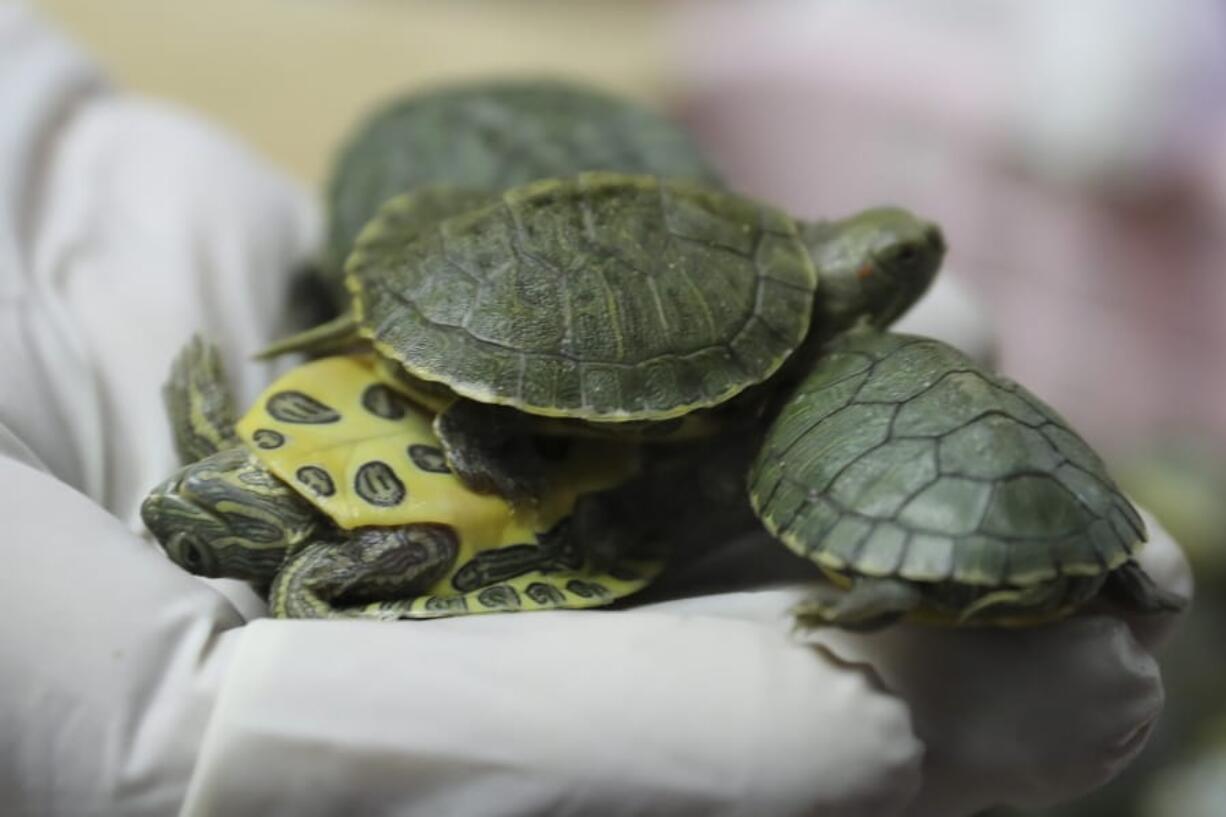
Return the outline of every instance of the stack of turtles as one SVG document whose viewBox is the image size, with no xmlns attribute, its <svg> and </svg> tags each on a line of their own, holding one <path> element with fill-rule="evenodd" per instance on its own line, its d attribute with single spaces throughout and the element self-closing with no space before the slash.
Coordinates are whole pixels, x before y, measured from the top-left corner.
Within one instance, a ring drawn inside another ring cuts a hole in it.
<svg viewBox="0 0 1226 817">
<path fill-rule="evenodd" d="M 470 82 L 399 96 L 372 114 L 340 150 L 325 192 L 329 215 L 325 247 L 319 265 L 324 282 L 342 307 L 346 300 L 341 282 L 343 267 L 357 237 L 384 202 L 408 191 L 422 191 L 436 185 L 481 191 L 499 191 L 544 178 L 566 177 L 588 170 L 612 170 L 690 179 L 719 185 L 721 179 L 685 131 L 652 110 L 597 89 L 549 79 Z"/>
<path fill-rule="evenodd" d="M 1144 539 L 1144 525 L 1087 445 L 1039 399 L 935 340 L 891 334 L 887 328 L 926 291 L 945 254 L 940 230 L 903 210 L 881 207 L 839 221 L 807 223 L 721 187 L 681 132 L 664 121 L 569 86 L 500 84 L 442 91 L 392 107 L 355 146 L 440 138 L 441 111 L 467 110 L 455 137 L 457 177 L 416 186 L 381 203 L 358 235 L 343 269 L 348 302 L 340 317 L 268 349 L 333 354 L 286 375 L 236 425 L 207 347 L 194 346 L 181 357 L 167 392 L 180 449 L 191 464 L 145 503 L 145 521 L 175 560 L 189 569 L 269 584 L 273 610 L 280 615 L 407 617 L 530 607 L 588 606 L 632 593 L 653 577 L 675 524 L 699 498 L 677 490 L 677 475 L 711 467 L 711 449 L 747 452 L 717 461 L 743 492 L 700 513 L 755 515 L 779 542 L 813 561 L 831 581 L 797 612 L 800 622 L 868 628 L 906 616 L 952 623 L 1025 624 L 1065 616 L 1104 590 L 1133 609 L 1160 610 L 1177 603 L 1157 590 L 1132 558 Z M 549 136 L 497 150 L 498 124 L 544 122 Z M 350 208 L 333 197 L 334 246 L 345 241 Z M 387 148 L 366 161 L 400 167 Z"/>
</svg>

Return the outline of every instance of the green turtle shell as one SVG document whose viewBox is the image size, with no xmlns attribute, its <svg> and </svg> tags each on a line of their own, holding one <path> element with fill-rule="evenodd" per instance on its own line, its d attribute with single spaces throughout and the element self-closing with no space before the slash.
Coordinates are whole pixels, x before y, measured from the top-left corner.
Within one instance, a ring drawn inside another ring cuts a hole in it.
<svg viewBox="0 0 1226 817">
<path fill-rule="evenodd" d="M 807 334 L 818 276 L 790 218 L 779 211 L 734 194 L 687 182 L 613 173 L 586 173 L 570 179 L 544 180 L 508 190 L 488 205 L 442 220 L 427 229 L 398 227 L 393 216 L 404 204 L 389 202 L 361 235 L 345 269 L 361 333 L 414 377 L 444 383 L 460 395 L 481 402 L 509 405 L 534 414 L 610 422 L 666 419 L 718 404 L 773 374 Z"/>
<path fill-rule="evenodd" d="M 901 578 L 917 582 L 948 582 L 985 587 L 1028 586 L 1065 576 L 1096 576 L 1123 565 L 1145 540 L 1143 522 L 1109 477 L 1101 461 L 1053 410 L 1018 384 L 984 370 L 955 349 L 932 339 L 854 331 L 834 343 L 774 421 L 750 475 L 751 501 L 769 530 L 792 549 L 835 574 Z"/>
<path fill-rule="evenodd" d="M 580 85 L 539 79 L 476 82 L 446 86 L 400 97 L 373 114 L 361 126 L 339 154 L 328 188 L 329 218 L 326 267 L 338 270 L 360 231 L 386 199 L 429 183 L 497 191 L 541 178 L 567 176 L 587 170 L 615 170 L 718 182 L 718 176 L 683 130 L 655 112 L 618 97 Z"/>
</svg>

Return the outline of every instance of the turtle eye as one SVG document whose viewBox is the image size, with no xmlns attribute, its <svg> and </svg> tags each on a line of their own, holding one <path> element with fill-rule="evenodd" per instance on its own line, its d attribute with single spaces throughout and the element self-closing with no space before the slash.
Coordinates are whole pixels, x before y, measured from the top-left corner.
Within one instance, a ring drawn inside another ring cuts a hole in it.
<svg viewBox="0 0 1226 817">
<path fill-rule="evenodd" d="M 918 258 L 918 252 L 913 246 L 907 245 L 899 252 L 898 257 L 901 262 L 906 265 L 914 264 Z"/>
<path fill-rule="evenodd" d="M 185 563 L 188 568 L 194 572 L 200 569 L 203 565 L 204 559 L 199 547 L 195 542 L 188 540 L 183 543 L 181 552 Z"/>
</svg>

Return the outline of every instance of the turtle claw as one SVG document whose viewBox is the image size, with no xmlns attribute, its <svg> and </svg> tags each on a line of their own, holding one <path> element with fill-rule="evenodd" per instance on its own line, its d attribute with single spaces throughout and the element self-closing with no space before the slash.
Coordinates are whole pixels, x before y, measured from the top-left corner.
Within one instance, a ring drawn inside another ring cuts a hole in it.
<svg viewBox="0 0 1226 817">
<path fill-rule="evenodd" d="M 837 626 L 844 629 L 865 632 L 881 629 L 900 620 L 917 607 L 921 599 L 920 591 L 910 583 L 895 579 L 858 578 L 850 589 L 844 591 L 832 585 L 824 585 L 809 599 L 792 607 L 796 631 L 806 631 L 824 626 Z"/>
</svg>

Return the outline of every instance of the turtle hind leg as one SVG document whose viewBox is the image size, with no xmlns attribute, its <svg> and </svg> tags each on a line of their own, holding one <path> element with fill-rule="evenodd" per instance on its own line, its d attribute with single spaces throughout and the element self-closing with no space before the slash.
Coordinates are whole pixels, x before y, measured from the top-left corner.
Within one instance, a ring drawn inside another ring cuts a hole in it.
<svg viewBox="0 0 1226 817">
<path fill-rule="evenodd" d="M 1131 611 L 1143 614 L 1153 614 L 1179 612 L 1187 606 L 1188 599 L 1159 587 L 1145 572 L 1137 562 L 1130 560 L 1109 574 L 1103 588 L 1103 592 L 1106 597 Z"/>
<path fill-rule="evenodd" d="M 196 462 L 210 455 L 239 444 L 235 428 L 236 418 L 233 399 L 218 348 L 196 335 L 186 344 L 173 361 L 169 378 L 163 388 L 163 399 L 172 428 L 175 448 L 183 463 Z"/>
<path fill-rule="evenodd" d="M 274 616 L 282 618 L 389 618 L 373 602 L 398 601 L 425 593 L 446 574 L 458 557 L 459 543 L 455 532 L 449 526 L 434 524 L 411 524 L 397 527 L 357 529 L 343 542 L 323 541 L 315 542 L 290 557 L 274 580 L 269 592 L 269 607 Z"/>
<path fill-rule="evenodd" d="M 882 628 L 899 620 L 917 608 L 922 603 L 922 592 L 913 584 L 899 579 L 885 578 L 857 577 L 850 589 L 844 591 L 829 585 L 825 586 L 812 598 L 796 606 L 793 610 L 798 628 L 803 629 L 832 625 L 851 630 L 868 631 Z"/>
<path fill-rule="evenodd" d="M 490 406 L 462 399 L 454 402 L 435 417 L 434 430 L 440 441 L 450 467 L 469 488 L 480 493 L 496 494 L 517 503 L 534 501 L 544 491 L 546 462 L 532 432 L 530 419 L 514 409 L 498 406 Z"/>
</svg>

